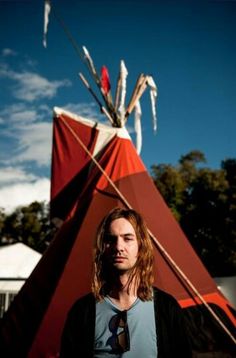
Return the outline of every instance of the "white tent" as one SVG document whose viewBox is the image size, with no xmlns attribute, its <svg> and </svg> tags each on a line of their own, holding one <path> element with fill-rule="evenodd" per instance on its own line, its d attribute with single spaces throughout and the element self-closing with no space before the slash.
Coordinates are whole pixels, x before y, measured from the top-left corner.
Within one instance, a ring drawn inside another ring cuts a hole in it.
<svg viewBox="0 0 236 358">
<path fill-rule="evenodd" d="M 6 311 L 14 297 L 21 288 L 26 280 L 30 275 L 33 270 L 40 259 L 42 255 L 29 247 L 21 243 L 14 244 L 0 247 L 0 318 L 3 314 L 5 310 Z"/>
<path fill-rule="evenodd" d="M 222 293 L 226 296 L 233 305 L 235 309 L 236 307 L 236 276 L 232 276 L 230 277 L 218 277 L 214 278 L 215 282 L 216 282 L 217 286 Z"/>
</svg>

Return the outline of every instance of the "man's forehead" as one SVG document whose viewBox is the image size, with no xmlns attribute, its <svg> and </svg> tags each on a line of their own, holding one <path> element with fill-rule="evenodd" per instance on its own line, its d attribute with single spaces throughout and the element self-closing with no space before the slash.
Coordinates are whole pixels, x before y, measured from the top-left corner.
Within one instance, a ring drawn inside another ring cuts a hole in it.
<svg viewBox="0 0 236 358">
<path fill-rule="evenodd" d="M 127 219 L 123 218 L 118 218 L 120 219 L 114 219 L 110 224 L 108 231 L 110 233 L 116 232 L 119 233 L 126 234 L 130 233 L 131 234 L 135 234 L 135 229 L 133 225 Z"/>
</svg>

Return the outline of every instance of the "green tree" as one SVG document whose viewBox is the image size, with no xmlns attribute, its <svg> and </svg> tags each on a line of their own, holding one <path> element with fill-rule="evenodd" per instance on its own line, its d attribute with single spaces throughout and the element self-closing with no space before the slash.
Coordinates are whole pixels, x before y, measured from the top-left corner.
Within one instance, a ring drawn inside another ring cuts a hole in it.
<svg viewBox="0 0 236 358">
<path fill-rule="evenodd" d="M 49 205 L 44 202 L 33 202 L 28 206 L 20 207 L 16 209 L 13 213 L 4 216 L 3 222 L 2 235 L 1 233 L 2 240 L 1 244 L 6 243 L 21 242 L 31 247 L 40 252 L 44 252 L 51 240 L 54 234 L 55 230 L 53 226 L 50 222 L 49 213 Z"/>
<path fill-rule="evenodd" d="M 3 209 L 1 207 L 0 209 L 0 237 L 2 237 L 4 229 L 5 223 L 6 215 Z"/>
<path fill-rule="evenodd" d="M 172 211 L 177 220 L 180 220 L 181 212 L 181 208 L 183 204 L 184 196 L 183 194 L 186 189 L 186 184 L 179 172 L 178 169 L 173 167 L 174 166 L 163 164 L 158 165 L 152 165 L 152 176 L 156 185 L 162 194 Z"/>
<path fill-rule="evenodd" d="M 236 273 L 236 229 L 235 225 L 236 209 L 236 161 L 231 159 L 223 162 L 221 169 L 215 170 L 200 166 L 206 162 L 204 154 L 199 151 L 193 151 L 180 158 L 179 163 L 176 167 L 169 165 L 156 165 L 152 166 L 152 175 L 154 182 L 162 194 L 173 213 L 196 251 L 210 272 L 214 276 L 220 276 L 234 274 Z"/>
</svg>

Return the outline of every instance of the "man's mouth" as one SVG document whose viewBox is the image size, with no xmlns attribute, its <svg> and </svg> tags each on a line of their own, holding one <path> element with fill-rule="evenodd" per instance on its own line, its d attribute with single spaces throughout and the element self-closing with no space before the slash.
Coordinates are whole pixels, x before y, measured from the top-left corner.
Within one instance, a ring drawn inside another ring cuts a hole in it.
<svg viewBox="0 0 236 358">
<path fill-rule="evenodd" d="M 125 258 L 127 257 L 118 256 L 114 256 L 113 258 L 113 262 L 121 262 L 127 259 Z"/>
</svg>

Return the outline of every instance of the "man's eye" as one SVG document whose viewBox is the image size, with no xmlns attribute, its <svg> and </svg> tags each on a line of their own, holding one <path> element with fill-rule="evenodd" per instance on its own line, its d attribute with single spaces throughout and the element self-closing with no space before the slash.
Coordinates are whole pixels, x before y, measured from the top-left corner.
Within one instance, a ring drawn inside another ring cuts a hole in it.
<svg viewBox="0 0 236 358">
<path fill-rule="evenodd" d="M 113 236 L 109 235 L 107 235 L 105 239 L 106 244 L 111 244 L 111 243 L 115 241 L 113 240 L 115 240 Z"/>
<path fill-rule="evenodd" d="M 133 239 L 133 237 L 132 236 L 129 236 L 125 237 L 125 240 L 128 241 L 132 241 Z"/>
</svg>

